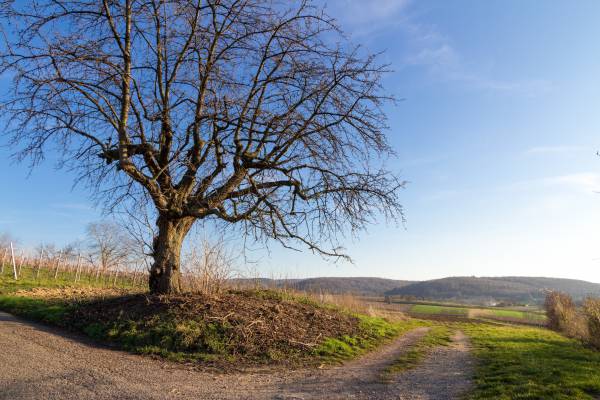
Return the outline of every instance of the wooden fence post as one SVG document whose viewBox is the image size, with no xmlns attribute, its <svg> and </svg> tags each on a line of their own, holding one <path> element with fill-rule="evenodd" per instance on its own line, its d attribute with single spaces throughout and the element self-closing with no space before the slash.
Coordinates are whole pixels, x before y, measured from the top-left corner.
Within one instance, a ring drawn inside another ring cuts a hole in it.
<svg viewBox="0 0 600 400">
<path fill-rule="evenodd" d="M 13 244 L 14 243 L 10 242 L 11 255 L 13 268 L 13 274 L 14 280 L 17 280 L 18 278 L 16 265 L 14 255 L 14 251 Z"/>
</svg>

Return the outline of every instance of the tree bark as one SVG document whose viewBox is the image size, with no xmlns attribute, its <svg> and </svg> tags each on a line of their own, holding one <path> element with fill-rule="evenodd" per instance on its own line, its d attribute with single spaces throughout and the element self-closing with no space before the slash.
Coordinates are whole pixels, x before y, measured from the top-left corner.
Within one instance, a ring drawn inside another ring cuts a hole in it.
<svg viewBox="0 0 600 400">
<path fill-rule="evenodd" d="M 156 294 L 172 294 L 181 292 L 181 279 L 180 264 L 182 244 L 184 239 L 194 222 L 194 218 L 172 219 L 160 215 L 157 221 L 158 233 L 153 242 L 153 250 L 154 262 L 151 268 L 149 278 L 149 288 L 151 293 Z"/>
</svg>

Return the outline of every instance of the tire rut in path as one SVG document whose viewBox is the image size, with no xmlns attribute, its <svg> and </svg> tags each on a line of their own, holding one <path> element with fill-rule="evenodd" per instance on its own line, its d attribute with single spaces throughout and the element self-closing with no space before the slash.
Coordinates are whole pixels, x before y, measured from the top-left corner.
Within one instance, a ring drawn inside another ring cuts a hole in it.
<svg viewBox="0 0 600 400">
<path fill-rule="evenodd" d="M 345 365 L 349 368 L 345 371 L 343 366 L 330 373 L 325 373 L 319 379 L 302 381 L 294 391 L 294 383 L 284 389 L 288 394 L 280 394 L 277 399 L 358 399 L 381 400 L 399 399 L 404 400 L 451 400 L 459 398 L 470 390 L 473 365 L 468 339 L 462 332 L 458 331 L 453 335 L 451 345 L 435 347 L 422 363 L 415 368 L 392 377 L 390 381 L 385 383 L 381 381 L 380 374 L 397 356 L 410 349 L 411 345 L 427 331 L 421 328 L 413 331 L 398 340 L 388 349 L 371 355 L 376 359 L 358 360 Z"/>
</svg>

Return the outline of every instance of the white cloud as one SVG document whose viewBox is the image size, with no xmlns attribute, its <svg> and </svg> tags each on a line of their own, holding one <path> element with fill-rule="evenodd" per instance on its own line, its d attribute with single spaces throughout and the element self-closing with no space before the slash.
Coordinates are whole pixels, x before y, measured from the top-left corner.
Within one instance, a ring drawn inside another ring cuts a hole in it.
<svg viewBox="0 0 600 400">
<path fill-rule="evenodd" d="M 586 148 L 582 146 L 575 146 L 563 145 L 561 146 L 544 146 L 534 147 L 527 150 L 525 154 L 564 154 L 573 153 L 581 151 Z"/>
<path fill-rule="evenodd" d="M 581 173 L 576 173 L 546 178 L 542 181 L 545 185 L 552 186 L 564 186 L 576 189 L 576 190 L 587 193 L 600 192 L 600 174 L 592 172 L 583 172 Z"/>
</svg>

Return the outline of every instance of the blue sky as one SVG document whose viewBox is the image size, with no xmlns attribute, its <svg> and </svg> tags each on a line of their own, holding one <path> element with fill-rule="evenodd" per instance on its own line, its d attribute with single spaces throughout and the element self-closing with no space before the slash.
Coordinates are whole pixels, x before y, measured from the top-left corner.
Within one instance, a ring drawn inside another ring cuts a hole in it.
<svg viewBox="0 0 600 400">
<path fill-rule="evenodd" d="M 387 50 L 383 58 L 395 71 L 384 80 L 388 91 L 404 101 L 387 109 L 391 128 L 388 137 L 399 155 L 389 166 L 409 182 L 402 195 L 407 221 L 404 226 L 380 224 L 344 243 L 355 264 L 332 264 L 306 252 L 298 253 L 273 246 L 270 252 L 256 251 L 249 257 L 259 262 L 251 267 L 266 276 L 378 276 L 405 279 L 425 279 L 454 275 L 527 275 L 569 277 L 600 282 L 600 158 L 595 154 L 600 148 L 600 34 L 600 1 L 479 1 L 337 0 L 326 2 L 329 13 L 337 18 L 350 38 L 372 51 Z M 6 148 L 0 150 L 0 175 L 4 194 L 0 198 L 0 231 L 9 231 L 28 246 L 43 240 L 63 244 L 82 236 L 86 223 L 100 218 L 83 187 L 72 189 L 72 174 L 55 170 L 51 160 L 29 174 L 25 164 L 11 164 Z"/>
</svg>

